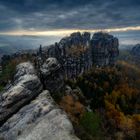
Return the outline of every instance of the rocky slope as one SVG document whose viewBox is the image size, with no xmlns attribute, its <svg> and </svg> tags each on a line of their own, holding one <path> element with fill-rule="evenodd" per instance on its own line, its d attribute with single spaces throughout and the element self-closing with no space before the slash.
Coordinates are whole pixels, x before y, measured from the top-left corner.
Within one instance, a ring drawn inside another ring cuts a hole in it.
<svg viewBox="0 0 140 140">
<path fill-rule="evenodd" d="M 30 63 L 24 63 L 17 66 L 16 74 L 14 78 L 15 79 L 12 86 L 11 84 L 11 86 L 7 91 L 2 94 L 0 104 L 0 124 L 1 124 L 5 121 L 11 116 L 15 113 L 22 107 L 39 94 L 42 90 L 42 86 L 40 81 L 37 76 L 36 77 L 35 71 L 33 67 Z"/>
<path fill-rule="evenodd" d="M 1 125 L 0 130 L 0 139 L 7 140 L 45 140 L 78 140 L 78 139 L 74 134 L 72 125 L 67 116 L 55 103 L 51 97 L 49 91 L 45 90 L 46 91 L 43 91 L 43 87 L 38 76 L 37 76 L 33 66 L 31 63 L 27 62 L 28 63 L 23 63 L 17 66 L 16 75 L 15 75 L 13 84 L 8 88 L 1 94 L 0 109 L 0 121 Z M 57 61 L 54 61 L 55 59 L 52 58 L 46 61 L 52 62 L 53 61 L 53 63 L 46 63 L 43 67 L 43 72 L 47 73 L 51 70 L 49 68 L 53 68 L 53 72 L 58 71 L 57 67 L 52 67 L 55 66 L 53 65 L 58 66 L 59 65 Z M 51 82 L 53 84 L 53 78 Z M 50 85 L 53 87 L 55 85 Z M 56 74 L 59 75 L 59 73 Z"/>
</svg>

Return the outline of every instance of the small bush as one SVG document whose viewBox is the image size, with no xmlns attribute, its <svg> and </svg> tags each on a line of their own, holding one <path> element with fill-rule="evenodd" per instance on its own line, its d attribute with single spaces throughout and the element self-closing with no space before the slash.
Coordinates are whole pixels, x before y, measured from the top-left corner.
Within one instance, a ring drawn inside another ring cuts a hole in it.
<svg viewBox="0 0 140 140">
<path fill-rule="evenodd" d="M 95 113 L 91 112 L 86 112 L 83 116 L 80 121 L 80 125 L 86 130 L 86 132 L 94 137 L 94 136 L 99 137 L 97 136 L 101 137 L 101 119 L 99 115 Z"/>
<path fill-rule="evenodd" d="M 1 85 L 0 86 L 0 93 L 2 91 L 4 87 Z"/>
</svg>

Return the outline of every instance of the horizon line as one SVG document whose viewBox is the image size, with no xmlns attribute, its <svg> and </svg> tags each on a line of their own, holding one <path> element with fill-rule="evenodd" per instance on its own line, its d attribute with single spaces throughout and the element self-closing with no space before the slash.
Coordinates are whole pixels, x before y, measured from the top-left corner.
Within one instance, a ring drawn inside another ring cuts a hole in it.
<svg viewBox="0 0 140 140">
<path fill-rule="evenodd" d="M 0 35 L 4 35 L 17 36 L 25 36 L 23 35 L 28 36 L 61 36 L 68 35 L 74 32 L 88 32 L 92 33 L 101 32 L 120 32 L 135 31 L 140 31 L 140 26 L 131 26 L 127 27 L 114 28 L 100 29 L 63 29 L 49 30 L 43 31 L 27 30 L 17 30 L 4 32 L 0 32 Z"/>
</svg>

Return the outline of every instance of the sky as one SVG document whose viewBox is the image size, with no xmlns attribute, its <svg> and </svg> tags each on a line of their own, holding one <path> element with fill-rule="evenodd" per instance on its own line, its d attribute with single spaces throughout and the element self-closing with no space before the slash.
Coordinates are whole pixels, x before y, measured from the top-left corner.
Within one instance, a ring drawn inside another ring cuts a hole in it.
<svg viewBox="0 0 140 140">
<path fill-rule="evenodd" d="M 7 43 L 8 44 L 13 43 L 13 45 L 17 43 L 19 46 L 19 39 L 22 43 L 21 47 L 26 43 L 28 47 L 34 41 L 33 45 L 37 45 L 42 43 L 43 45 L 47 45 L 59 40 L 62 37 L 76 31 L 88 31 L 92 33 L 99 31 L 105 31 L 110 33 L 116 36 L 120 39 L 120 43 L 126 45 L 139 43 L 140 37 L 140 0 L 0 0 L 0 46 Z"/>
</svg>

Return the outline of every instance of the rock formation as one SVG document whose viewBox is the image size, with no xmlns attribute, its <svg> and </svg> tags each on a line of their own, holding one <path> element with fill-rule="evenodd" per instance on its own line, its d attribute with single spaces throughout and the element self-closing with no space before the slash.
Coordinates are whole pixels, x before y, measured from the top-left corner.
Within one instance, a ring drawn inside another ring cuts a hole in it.
<svg viewBox="0 0 140 140">
<path fill-rule="evenodd" d="M 17 72 L 14 78 L 16 80 L 13 82 L 13 86 L 12 86 L 5 92 L 1 95 L 0 106 L 0 124 L 1 124 L 5 121 L 15 113 L 32 99 L 38 95 L 42 90 L 42 86 L 40 81 L 36 75 L 35 76 L 35 71 L 31 63 L 23 63 L 19 65 L 18 64 L 16 72 L 17 70 Z"/>
<path fill-rule="evenodd" d="M 0 104 L 0 121 L 1 125 L 0 130 L 0 139 L 5 140 L 63 140 L 79 140 L 74 134 L 72 125 L 67 116 L 55 103 L 51 97 L 48 90 L 42 91 L 42 85 L 31 63 L 27 62 L 28 63 L 23 63 L 17 66 L 16 75 L 15 74 L 13 85 L 11 86 L 2 93 Z M 52 71 L 54 74 L 60 67 L 59 63 L 53 58 L 49 58 L 46 62 L 42 67 L 41 72 L 46 76 L 50 76 Z M 55 83 L 50 81 L 52 85 L 49 85 L 53 88 Z M 48 80 L 46 84 L 50 84 Z"/>
<path fill-rule="evenodd" d="M 0 129 L 0 138 L 4 138 L 6 140 L 63 140 L 79 140 L 73 134 L 73 129 L 72 125 L 67 116 L 62 110 L 58 108 L 56 104 L 55 104 L 48 91 L 43 91 L 39 96 L 28 105 L 25 106 L 9 119 Z"/>
<path fill-rule="evenodd" d="M 93 65 L 99 66 L 114 65 L 117 57 L 119 53 L 118 47 L 119 43 L 118 44 L 118 39 L 109 34 L 100 32 L 93 35 L 92 39 L 90 39 L 90 33 L 86 32 L 82 34 L 78 32 L 72 34 L 68 37 L 66 37 L 60 40 L 60 42 L 47 48 L 47 53 L 48 57 L 53 57 L 57 58 L 57 59 L 63 67 L 64 68 L 66 77 L 71 78 L 73 78 L 87 70 L 89 70 L 92 66 Z"/>
<path fill-rule="evenodd" d="M 91 46 L 92 60 L 93 64 L 100 66 L 112 65 L 115 64 L 116 57 L 117 57 L 119 53 L 118 46 L 119 46 L 118 39 L 114 37 L 113 36 L 106 33 L 98 32 L 100 33 L 95 33 L 92 38 L 91 42 Z"/>
<path fill-rule="evenodd" d="M 43 84 L 45 89 L 48 89 L 51 93 L 58 92 L 63 88 L 64 84 L 64 74 L 63 70 L 61 66 L 58 62 L 56 58 L 48 58 L 43 64 L 40 68 L 40 74 L 41 80 Z"/>
<path fill-rule="evenodd" d="M 55 45 L 50 46 L 47 50 L 47 53 L 48 57 L 53 57 L 57 58 L 57 59 L 63 67 L 65 72 L 65 74 L 68 78 L 72 78 L 75 77 L 84 71 L 90 68 L 91 66 L 89 51 L 88 50 L 90 42 L 90 33 L 86 32 L 82 34 L 79 32 L 71 34 L 69 37 L 66 37 L 60 40 L 60 42 L 55 44 Z"/>
</svg>

